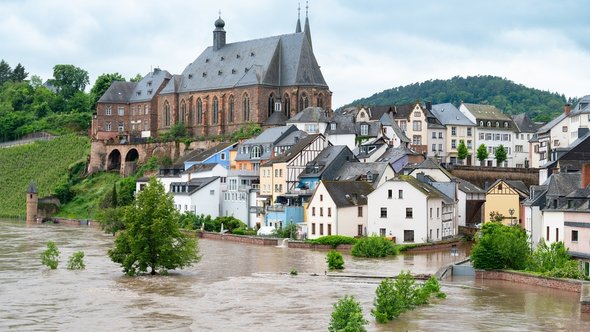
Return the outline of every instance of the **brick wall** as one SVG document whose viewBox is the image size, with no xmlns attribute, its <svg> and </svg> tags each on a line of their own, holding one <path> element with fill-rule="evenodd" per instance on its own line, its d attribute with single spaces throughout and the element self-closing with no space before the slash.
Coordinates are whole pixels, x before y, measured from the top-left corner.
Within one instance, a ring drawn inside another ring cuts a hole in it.
<svg viewBox="0 0 590 332">
<path fill-rule="evenodd" d="M 289 241 L 288 243 L 288 247 L 291 248 L 313 249 L 316 250 L 329 250 L 333 249 L 331 245 L 324 245 L 314 244 L 306 242 L 300 241 Z M 346 244 L 339 245 L 336 249 L 339 250 L 351 250 L 352 246 L 353 245 L 347 244 Z"/>
<path fill-rule="evenodd" d="M 563 279 L 552 278 L 540 276 L 536 276 L 514 271 L 494 271 L 476 270 L 476 278 L 479 279 L 504 280 L 519 283 L 550 288 L 558 289 L 567 291 L 580 293 L 583 283 L 585 282 L 577 280 Z"/>
<path fill-rule="evenodd" d="M 270 246 L 278 246 L 278 241 L 277 239 L 258 237 L 227 234 L 223 234 L 210 232 L 197 232 L 198 236 L 201 238 L 211 239 L 214 240 L 226 241 L 242 243 L 259 245 Z"/>
</svg>

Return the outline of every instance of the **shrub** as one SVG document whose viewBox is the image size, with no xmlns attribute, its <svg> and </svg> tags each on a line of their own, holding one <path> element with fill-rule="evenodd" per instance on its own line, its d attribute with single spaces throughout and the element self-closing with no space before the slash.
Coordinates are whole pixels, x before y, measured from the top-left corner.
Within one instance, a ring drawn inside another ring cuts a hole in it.
<svg viewBox="0 0 590 332">
<path fill-rule="evenodd" d="M 353 296 L 346 295 L 333 305 L 334 309 L 331 315 L 331 320 L 327 331 L 334 332 L 361 332 L 366 331 L 364 326 L 369 322 L 364 318 L 360 304 Z"/>
<path fill-rule="evenodd" d="M 344 262 L 342 254 L 334 250 L 332 250 L 327 253 L 326 260 L 328 264 L 328 268 L 331 270 L 338 269 L 343 269 L 344 267 Z"/>
<path fill-rule="evenodd" d="M 530 250 L 529 245 L 525 231 L 521 228 L 517 226 L 506 226 L 500 223 L 494 222 L 489 222 L 484 224 L 481 230 L 477 234 L 476 241 L 471 253 L 471 259 L 474 267 L 478 269 L 509 269 L 522 270 L 528 265 L 530 257 Z"/>
<path fill-rule="evenodd" d="M 60 252 L 57 247 L 54 241 L 48 241 L 46 245 L 47 249 L 41 254 L 41 260 L 42 264 L 47 266 L 52 269 L 56 269 L 58 265 Z"/>
<path fill-rule="evenodd" d="M 274 229 L 272 235 L 281 238 L 287 238 L 296 239 L 297 235 L 297 225 L 294 223 L 290 223 L 283 227 L 276 229 Z"/>
<path fill-rule="evenodd" d="M 554 269 L 564 267 L 570 260 L 571 256 L 567 253 L 567 249 L 562 242 L 558 242 L 552 243 L 549 247 L 542 239 L 536 249 L 532 254 L 528 270 L 543 273 L 550 271 Z"/>
<path fill-rule="evenodd" d="M 546 276 L 556 278 L 563 278 L 576 279 L 583 280 L 588 279 L 580 268 L 578 262 L 574 260 L 568 260 L 563 266 L 555 268 L 543 274 Z"/>
<path fill-rule="evenodd" d="M 290 275 L 294 276 L 298 275 L 298 270 L 294 268 L 293 267 L 290 273 Z"/>
<path fill-rule="evenodd" d="M 356 239 L 352 237 L 337 235 L 328 235 L 330 236 L 325 236 L 317 238 L 318 239 L 308 240 L 309 243 L 320 245 L 329 245 L 333 247 L 331 248 L 335 248 L 338 246 L 342 244 L 352 244 L 356 243 Z"/>
<path fill-rule="evenodd" d="M 257 231 L 255 229 L 249 228 L 248 228 L 244 225 L 237 228 L 232 231 L 232 234 L 241 235 L 246 235 L 253 236 L 257 235 Z"/>
<path fill-rule="evenodd" d="M 351 252 L 353 256 L 358 257 L 385 257 L 389 255 L 397 255 L 397 250 L 394 244 L 389 240 L 385 238 L 376 236 L 371 236 L 369 237 L 365 237 L 357 240 L 353 246 Z"/>
<path fill-rule="evenodd" d="M 68 269 L 73 270 L 85 269 L 84 257 L 85 255 L 83 251 L 79 251 L 74 253 L 68 258 L 67 267 Z"/>
<path fill-rule="evenodd" d="M 123 208 L 109 208 L 107 209 L 103 209 L 98 213 L 97 218 L 100 224 L 101 229 L 106 233 L 111 233 L 109 234 L 115 235 L 118 231 L 126 229 L 122 219 L 123 213 Z"/>
</svg>

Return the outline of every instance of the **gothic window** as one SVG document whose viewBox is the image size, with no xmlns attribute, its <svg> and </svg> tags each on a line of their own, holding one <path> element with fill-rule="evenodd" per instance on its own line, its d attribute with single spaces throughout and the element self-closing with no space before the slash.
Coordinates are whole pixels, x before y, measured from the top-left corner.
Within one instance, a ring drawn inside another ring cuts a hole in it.
<svg viewBox="0 0 590 332">
<path fill-rule="evenodd" d="M 213 99 L 213 113 L 212 124 L 217 124 L 219 119 L 219 104 L 218 99 L 219 98 L 215 97 Z"/>
<path fill-rule="evenodd" d="M 181 102 L 181 112 L 179 121 L 180 123 L 184 123 L 186 118 L 186 104 L 184 98 Z"/>
<path fill-rule="evenodd" d="M 321 108 L 325 107 L 324 106 L 323 94 L 320 93 L 318 96 L 317 101 L 317 106 Z"/>
<path fill-rule="evenodd" d="M 290 118 L 290 99 L 288 94 L 285 94 L 283 97 L 283 107 L 284 113 L 287 118 Z"/>
<path fill-rule="evenodd" d="M 170 106 L 167 100 L 164 105 L 164 126 L 169 127 L 170 125 L 171 120 L 170 107 Z"/>
<path fill-rule="evenodd" d="M 249 121 L 250 119 L 250 103 L 248 94 L 244 94 L 243 99 L 243 121 Z"/>
<path fill-rule="evenodd" d="M 305 92 L 301 94 L 299 101 L 299 111 L 301 111 L 308 107 L 309 107 L 309 101 L 308 97 Z"/>
<path fill-rule="evenodd" d="M 202 100 L 199 98 L 198 97 L 197 104 L 197 122 L 198 124 L 202 124 L 203 118 L 203 107 Z"/>
<path fill-rule="evenodd" d="M 229 98 L 229 108 L 228 121 L 229 123 L 233 123 L 234 121 L 234 98 L 232 94 Z"/>
<path fill-rule="evenodd" d="M 272 114 L 274 110 L 275 97 L 274 94 L 275 93 L 271 93 L 268 100 L 268 116 L 270 117 Z"/>
<path fill-rule="evenodd" d="M 187 122 L 191 127 L 193 124 L 193 108 L 192 99 L 189 104 L 188 117 Z"/>
</svg>

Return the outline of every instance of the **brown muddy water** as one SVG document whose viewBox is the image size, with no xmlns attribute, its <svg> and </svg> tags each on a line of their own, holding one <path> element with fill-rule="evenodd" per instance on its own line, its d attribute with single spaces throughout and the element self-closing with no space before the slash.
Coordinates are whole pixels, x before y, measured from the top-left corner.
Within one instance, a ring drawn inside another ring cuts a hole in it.
<svg viewBox="0 0 590 332">
<path fill-rule="evenodd" d="M 353 295 L 361 302 L 369 331 L 590 331 L 590 315 L 580 314 L 579 294 L 504 282 L 463 279 L 445 280 L 442 287 L 448 298 L 416 309 L 385 325 L 376 324 L 370 312 L 378 279 L 325 277 L 325 252 L 249 245 L 207 240 L 199 241 L 203 259 L 192 267 L 163 276 L 125 277 L 118 266 L 108 259 L 105 252 L 113 245 L 113 237 L 94 229 L 51 225 L 26 226 L 23 222 L 0 220 L 0 330 L 35 331 L 327 331 L 333 304 L 345 294 Z M 454 260 L 446 250 L 432 253 L 407 254 L 384 260 L 356 259 L 345 254 L 345 274 L 389 276 L 406 269 L 416 273 L 433 273 L 440 267 Z M 40 264 L 39 256 L 48 240 L 54 240 L 62 253 L 58 270 L 50 270 Z M 66 270 L 67 257 L 79 249 L 85 252 L 86 269 L 79 271 Z M 288 275 L 295 268 L 300 275 Z"/>
</svg>

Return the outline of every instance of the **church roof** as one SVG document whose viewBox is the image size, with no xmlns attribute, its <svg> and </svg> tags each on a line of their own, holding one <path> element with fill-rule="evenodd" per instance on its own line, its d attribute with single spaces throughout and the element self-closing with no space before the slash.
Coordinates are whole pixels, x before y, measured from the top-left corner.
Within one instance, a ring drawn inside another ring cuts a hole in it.
<svg viewBox="0 0 590 332">
<path fill-rule="evenodd" d="M 129 100 L 134 90 L 138 83 L 131 82 L 119 81 L 114 81 L 105 92 L 98 101 L 100 103 L 127 103 Z"/>
</svg>

